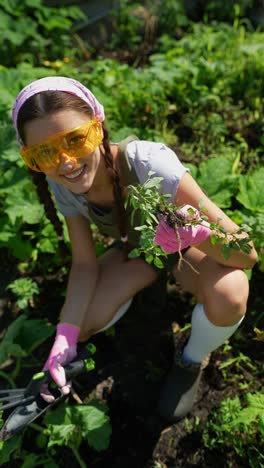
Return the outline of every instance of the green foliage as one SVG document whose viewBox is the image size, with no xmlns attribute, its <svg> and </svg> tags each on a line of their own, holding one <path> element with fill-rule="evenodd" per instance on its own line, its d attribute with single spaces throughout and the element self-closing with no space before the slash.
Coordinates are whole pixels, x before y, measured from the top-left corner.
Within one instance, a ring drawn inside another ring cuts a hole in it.
<svg viewBox="0 0 264 468">
<path fill-rule="evenodd" d="M 0 454 L 1 464 L 7 463 L 11 467 L 13 463 L 18 463 L 18 461 L 21 461 L 20 468 L 30 468 L 40 466 L 44 466 L 47 468 L 59 468 L 59 466 L 52 457 L 48 453 L 37 454 L 32 451 L 28 452 L 22 448 L 23 438 L 21 434 L 18 434 L 4 442 L 0 441 Z M 0 420 L 0 426 L 2 425 Z"/>
<path fill-rule="evenodd" d="M 26 356 L 26 353 L 16 341 L 21 329 L 22 329 L 23 325 L 26 320 L 26 316 L 22 315 L 16 319 L 8 328 L 6 333 L 3 338 L 0 345 L 0 363 L 5 362 L 8 357 L 11 356 L 18 357 L 18 358 Z"/>
<path fill-rule="evenodd" d="M 40 263 L 43 269 L 48 269 L 50 263 L 54 264 L 59 262 L 58 249 L 58 240 L 54 228 L 47 219 L 44 213 L 44 207 L 39 201 L 36 193 L 36 189 L 27 170 L 19 154 L 14 130 L 9 123 L 2 123 L 0 126 L 0 174 L 1 178 L 0 189 L 0 210 L 1 214 L 0 223 L 0 247 L 9 249 L 13 256 L 22 261 L 26 261 L 31 260 L 31 267 L 37 264 L 44 253 L 46 259 Z M 14 79 L 11 74 L 9 79 Z M 17 76 L 15 72 L 15 80 Z"/>
<path fill-rule="evenodd" d="M 237 175 L 232 173 L 233 162 L 231 158 L 217 157 L 213 157 L 203 162 L 198 167 L 195 178 L 211 199 L 221 208 L 226 208 L 231 206 L 231 199 L 237 191 L 239 179 Z"/>
<path fill-rule="evenodd" d="M 131 221 L 132 225 L 136 223 L 135 230 L 140 231 L 139 246 L 131 251 L 129 254 L 130 259 L 140 256 L 143 252 L 147 263 L 153 263 L 158 268 L 164 268 L 164 263 L 161 257 L 167 258 L 168 255 L 157 245 L 153 242 L 157 226 L 159 222 L 157 215 L 157 205 L 166 203 L 169 195 L 162 196 L 159 192 L 159 188 L 162 178 L 158 177 L 152 177 L 154 173 L 150 170 L 149 177 L 144 184 L 135 186 L 131 185 L 129 188 L 130 191 L 126 201 L 126 207 L 131 207 Z"/>
<path fill-rule="evenodd" d="M 264 214 L 261 212 L 250 210 L 244 209 L 239 210 L 241 211 L 235 210 L 230 214 L 235 222 L 239 224 L 245 223 L 251 227 L 251 236 L 254 241 L 255 247 L 258 253 L 259 258 L 258 263 L 260 271 L 264 272 L 264 238 L 263 234 L 264 230 Z"/>
<path fill-rule="evenodd" d="M 4 442 L 0 442 L 0 455 L 2 463 L 12 463 L 12 460 L 23 460 L 22 468 L 30 468 L 33 466 L 46 466 L 52 468 L 57 468 L 58 466 L 53 457 L 56 453 L 56 448 L 62 447 L 66 446 L 72 450 L 78 464 L 82 468 L 86 468 L 86 464 L 82 458 L 79 451 L 81 443 L 85 442 L 96 451 L 102 451 L 107 449 L 110 443 L 111 427 L 106 406 L 96 401 L 91 401 L 87 404 L 72 406 L 63 405 L 59 406 L 52 411 L 46 414 L 43 421 L 46 427 L 43 428 L 35 424 L 31 427 L 39 432 L 35 441 L 36 447 L 43 450 L 45 447 L 45 452 L 38 454 L 31 451 L 30 453 L 23 449 L 23 434 L 18 434 Z M 0 427 L 4 424 L 0 416 Z"/>
<path fill-rule="evenodd" d="M 123 48 L 126 46 L 130 52 L 139 52 L 143 49 L 148 49 L 158 36 L 170 30 L 172 35 L 176 35 L 177 29 L 188 25 L 188 19 L 185 12 L 182 0 L 159 0 L 154 2 L 147 0 L 144 2 L 139 2 L 128 0 L 123 0 L 116 3 L 111 16 L 114 24 L 116 33 L 111 35 L 110 42 L 106 45 L 107 49 Z"/>
<path fill-rule="evenodd" d="M 113 9 L 112 13 L 112 17 L 115 23 L 115 27 L 119 34 L 113 34 L 110 42 L 107 46 L 111 49 L 122 46 L 128 46 L 133 50 L 131 51 L 137 50 L 142 40 L 140 30 L 144 25 L 144 18 L 138 16 L 135 13 L 140 5 L 140 3 L 136 2 L 132 2 L 128 0 L 122 0 L 117 7 Z"/>
<path fill-rule="evenodd" d="M 208 21 L 212 21 L 214 20 L 219 21 L 234 22 L 234 25 L 239 24 L 240 18 L 243 18 L 249 15 L 258 6 L 258 2 L 255 0 L 240 0 L 239 2 L 236 0 L 231 0 L 228 2 L 223 2 L 220 0 L 204 0 L 201 2 L 195 0 L 191 2 L 183 2 L 187 4 L 186 7 L 187 12 L 191 18 L 203 18 Z M 192 8 L 188 7 L 188 3 L 191 4 Z M 250 28 L 250 23 L 247 19 L 248 24 Z"/>
<path fill-rule="evenodd" d="M 107 117 L 111 132 L 119 132 L 124 126 L 129 127 L 132 133 L 141 137 L 151 135 L 152 128 L 152 136 L 159 131 L 163 124 L 162 120 L 166 119 L 170 112 L 166 98 L 166 90 L 163 83 L 158 80 L 151 68 L 141 69 L 135 69 L 127 64 L 123 64 L 111 59 L 106 59 L 103 61 L 91 62 L 92 69 L 90 73 L 83 75 L 83 83 L 89 86 L 94 83 L 93 91 L 97 96 L 105 104 Z M 124 103 L 126 104 L 124 116 Z"/>
<path fill-rule="evenodd" d="M 27 309 L 30 301 L 32 301 L 34 294 L 39 294 L 39 288 L 36 282 L 29 278 L 18 278 L 8 285 L 6 289 L 10 290 L 14 293 L 16 297 L 16 301 L 20 309 Z"/>
<path fill-rule="evenodd" d="M 4 363 L 9 357 L 21 358 L 25 357 L 54 333 L 54 327 L 44 320 L 38 320 L 28 319 L 25 315 L 21 315 L 14 320 L 8 328 L 0 344 L 0 364 Z"/>
<path fill-rule="evenodd" d="M 263 453 L 264 419 L 264 395 L 261 393 L 248 393 L 245 397 L 245 404 L 242 405 L 238 396 L 233 399 L 228 398 L 221 403 L 220 407 L 213 412 L 211 417 L 205 425 L 203 433 L 203 440 L 206 447 L 210 449 L 221 449 L 226 451 L 226 446 L 229 450 L 233 449 L 240 458 L 247 461 L 249 467 L 256 468 L 263 465 L 264 459 Z"/>
<path fill-rule="evenodd" d="M 7 67 L 14 66 L 19 62 L 28 61 L 33 64 L 37 65 L 46 58 L 53 60 L 59 57 L 72 56 L 72 43 L 70 35 L 68 33 L 73 24 L 73 20 L 84 19 L 84 15 L 78 6 L 71 6 L 58 8 L 47 6 L 43 0 L 26 0 L 22 2 L 18 0 L 11 0 L 9 3 L 4 0 L 0 0 L 1 17 L 0 28 L 0 33 L 2 38 L 0 50 L 1 60 L 2 65 Z"/>
<path fill-rule="evenodd" d="M 15 436 L 5 442 L 0 441 L 0 453 L 1 463 L 6 463 L 10 462 L 12 454 L 18 453 L 19 452 L 21 448 L 22 440 L 21 436 L 17 435 L 15 435 Z M 3 422 L 2 418 L 0 421 L 0 426 L 2 426 Z"/>
<path fill-rule="evenodd" d="M 263 184 L 264 176 L 264 168 L 262 167 L 255 171 L 251 174 L 240 178 L 240 191 L 236 199 L 246 208 L 247 208 L 253 212 L 257 212 L 264 213 L 264 188 Z"/>
<path fill-rule="evenodd" d="M 45 430 L 45 434 L 49 437 L 48 447 L 52 447 L 54 445 L 66 445 L 71 448 L 74 447 L 78 450 L 82 440 L 86 440 L 91 447 L 98 451 L 105 450 L 108 446 L 111 433 L 111 427 L 109 422 L 109 418 L 106 414 L 106 406 L 92 400 L 89 404 L 72 406 L 61 406 L 57 408 L 51 413 L 46 415 L 44 421 L 47 425 L 47 430 Z"/>
</svg>

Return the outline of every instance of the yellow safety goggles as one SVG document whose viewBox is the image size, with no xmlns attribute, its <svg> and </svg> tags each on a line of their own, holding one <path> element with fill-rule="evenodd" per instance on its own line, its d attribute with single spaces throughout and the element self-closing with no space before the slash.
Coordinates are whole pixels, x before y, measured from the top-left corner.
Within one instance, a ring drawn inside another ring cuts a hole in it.
<svg viewBox="0 0 264 468">
<path fill-rule="evenodd" d="M 23 147 L 20 152 L 21 155 L 25 163 L 33 170 L 39 172 L 46 172 L 55 167 L 60 163 L 60 154 L 62 151 L 67 154 L 70 158 L 80 158 L 88 155 L 94 151 L 102 141 L 102 129 L 101 124 L 97 118 L 95 118 L 78 127 L 58 133 L 51 137 L 37 144 L 30 147 Z"/>
</svg>

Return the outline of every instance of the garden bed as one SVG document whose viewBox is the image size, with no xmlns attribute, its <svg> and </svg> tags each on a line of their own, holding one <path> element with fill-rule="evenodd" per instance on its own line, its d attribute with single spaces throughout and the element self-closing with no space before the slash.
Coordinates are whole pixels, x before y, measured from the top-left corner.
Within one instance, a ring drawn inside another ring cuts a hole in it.
<svg viewBox="0 0 264 468">
<path fill-rule="evenodd" d="M 264 377 L 256 378 L 263 362 L 263 343 L 256 340 L 251 326 L 252 318 L 251 311 L 258 311 L 261 283 L 261 279 L 256 272 L 252 281 L 248 315 L 239 332 L 230 341 L 230 346 L 214 352 L 210 362 L 204 373 L 199 391 L 197 402 L 191 414 L 178 423 L 171 424 L 161 420 L 156 411 L 157 402 L 162 383 L 172 361 L 174 344 L 180 338 L 183 327 L 190 322 L 190 314 L 193 306 L 191 296 L 183 293 L 172 283 L 161 281 L 137 295 L 127 313 L 112 330 L 113 333 L 100 333 L 90 341 L 96 345 L 97 351 L 95 355 L 96 370 L 86 375 L 78 377 L 74 385 L 76 392 L 86 402 L 92 398 L 107 404 L 112 428 L 109 449 L 99 452 L 89 447 L 83 440 L 79 452 L 87 467 L 94 466 L 98 468 L 140 468 L 191 467 L 195 466 L 212 467 L 219 466 L 224 467 L 241 468 L 250 466 L 249 461 L 238 456 L 231 446 L 221 446 L 219 450 L 206 448 L 203 439 L 203 429 L 214 408 L 227 397 L 234 398 L 248 392 L 260 391 L 264 381 Z M 47 281 L 38 300 L 44 304 L 43 308 L 34 311 L 34 318 L 47 318 L 56 325 L 57 311 L 60 306 L 63 283 L 59 275 Z M 53 458 L 59 466 L 79 467 L 71 450 L 64 446 L 57 447 Z M 236 358 L 240 353 L 246 355 L 254 366 L 255 371 L 251 371 L 247 364 L 239 361 L 228 366 L 225 376 L 220 368 L 223 362 Z M 18 376 L 17 385 L 25 386 L 33 372 L 40 370 L 23 362 L 25 366 Z M 40 365 L 44 362 L 52 343 L 51 337 L 36 350 Z M 35 430 L 30 428 L 24 433 L 23 448 L 28 452 L 32 452 L 32 441 L 36 435 Z M 12 303 L 4 298 L 5 305 L 2 317 L 2 323 L 8 323 L 12 314 Z M 16 461 L 14 456 L 14 460 L 2 465 L 14 468 L 21 467 L 21 461 Z M 75 400 L 70 396 L 70 404 L 76 404 Z M 34 453 L 42 452 L 34 446 Z M 40 418 L 38 423 L 43 424 Z"/>
</svg>

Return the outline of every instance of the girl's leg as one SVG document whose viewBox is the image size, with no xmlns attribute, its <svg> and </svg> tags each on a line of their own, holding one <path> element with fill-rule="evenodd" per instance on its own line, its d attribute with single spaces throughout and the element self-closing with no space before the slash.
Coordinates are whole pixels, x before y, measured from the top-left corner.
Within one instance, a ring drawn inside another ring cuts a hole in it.
<svg viewBox="0 0 264 468">
<path fill-rule="evenodd" d="M 242 320 L 245 314 L 248 295 L 248 279 L 242 270 L 223 266 L 217 263 L 195 248 L 191 248 L 186 253 L 184 257 L 196 271 L 196 273 L 187 263 L 183 262 L 180 271 L 175 266 L 173 273 L 175 279 L 185 291 L 192 293 L 196 298 L 198 302 L 194 308 L 192 316 L 192 329 L 190 337 L 180 356 L 176 357 L 175 362 L 163 389 L 159 405 L 159 413 L 168 419 L 178 419 L 184 416 L 192 408 L 201 376 L 202 362 L 211 352 L 217 348 L 235 332 Z"/>
<path fill-rule="evenodd" d="M 152 267 L 139 258 L 134 259 L 124 262 L 122 252 L 116 248 L 112 248 L 99 258 L 100 269 L 99 280 L 97 285 L 95 294 L 91 302 L 84 322 L 81 329 L 80 341 L 87 341 L 89 337 L 108 325 L 109 323 L 120 310 L 137 292 L 150 285 L 159 277 Z"/>
<path fill-rule="evenodd" d="M 199 303 L 203 303 L 208 319 L 216 325 L 223 326 L 227 326 L 237 322 L 245 313 L 249 290 L 247 278 L 243 270 L 224 266 L 219 264 L 195 248 L 190 248 L 183 257 L 190 263 L 196 272 L 184 261 L 180 270 L 175 266 L 173 270 L 175 281 L 179 283 L 184 291 L 192 293 L 196 298 Z"/>
</svg>

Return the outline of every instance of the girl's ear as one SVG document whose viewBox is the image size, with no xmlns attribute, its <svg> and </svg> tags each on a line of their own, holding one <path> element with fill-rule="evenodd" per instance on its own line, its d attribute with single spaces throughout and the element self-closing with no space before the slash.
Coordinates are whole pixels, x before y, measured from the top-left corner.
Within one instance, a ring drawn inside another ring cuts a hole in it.
<svg viewBox="0 0 264 468">
<path fill-rule="evenodd" d="M 101 122 L 103 121 L 101 116 L 98 114 L 97 114 L 93 117 L 96 118 L 99 122 L 103 123 Z"/>
</svg>

